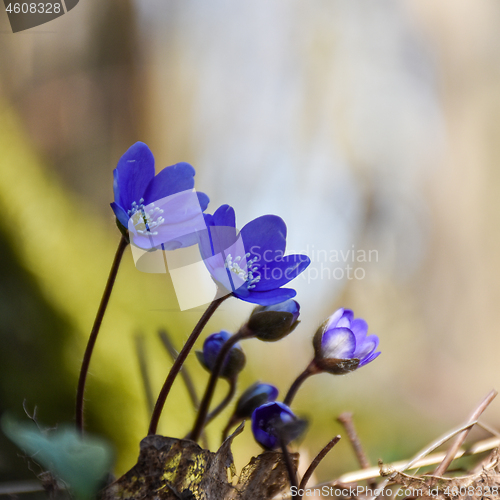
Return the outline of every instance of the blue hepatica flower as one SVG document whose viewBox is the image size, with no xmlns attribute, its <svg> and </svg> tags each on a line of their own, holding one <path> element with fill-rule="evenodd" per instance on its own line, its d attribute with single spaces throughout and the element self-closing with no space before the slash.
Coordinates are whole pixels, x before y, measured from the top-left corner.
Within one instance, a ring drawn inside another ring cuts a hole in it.
<svg viewBox="0 0 500 500">
<path fill-rule="evenodd" d="M 375 335 L 368 335 L 368 324 L 362 318 L 354 318 L 353 312 L 348 309 L 340 308 L 319 328 L 314 337 L 315 359 L 315 364 L 324 371 L 336 374 L 343 374 L 365 365 L 372 361 L 380 355 L 380 351 L 376 352 L 380 339 Z"/>
<path fill-rule="evenodd" d="M 288 300 L 281 303 L 275 304 L 270 306 L 258 307 L 252 312 L 252 315 L 258 314 L 264 312 L 272 311 L 281 312 L 287 312 L 291 314 L 290 324 L 295 324 L 300 316 L 300 305 L 294 300 Z"/>
<path fill-rule="evenodd" d="M 275 401 L 279 393 L 278 389 L 273 385 L 265 383 L 256 382 L 243 393 L 238 400 L 234 414 L 237 418 L 242 419 L 250 417 L 256 408 L 270 402 Z"/>
<path fill-rule="evenodd" d="M 217 358 L 222 347 L 227 340 L 232 336 L 229 332 L 223 330 L 218 333 L 211 334 L 206 339 L 203 346 L 203 351 L 196 353 L 200 362 L 207 370 L 211 372 L 215 366 Z M 222 371 L 220 376 L 224 378 L 231 379 L 241 371 L 245 367 L 246 358 L 240 345 L 237 343 L 232 347 L 224 361 Z"/>
<path fill-rule="evenodd" d="M 194 168 L 187 163 L 179 163 L 165 168 L 155 176 L 154 158 L 148 146 L 141 142 L 137 142 L 126 151 L 119 161 L 114 173 L 114 201 L 111 206 L 120 224 L 129 231 L 134 244 L 142 248 L 151 249 L 167 244 L 168 248 L 177 248 L 194 244 L 197 240 L 191 235 L 205 227 L 202 213 L 207 207 L 209 200 L 205 194 L 194 192 Z"/>
<path fill-rule="evenodd" d="M 279 216 L 267 215 L 259 217 L 245 225 L 239 233 L 236 229 L 234 208 L 224 204 L 212 215 L 205 215 L 208 230 L 208 237 L 201 238 L 200 245 L 203 259 L 215 281 L 239 299 L 265 306 L 279 303 L 296 296 L 295 289 L 281 288 L 305 270 L 310 263 L 310 259 L 304 255 L 285 255 L 287 227 L 284 221 Z"/>
<path fill-rule="evenodd" d="M 277 341 L 291 333 L 299 324 L 300 306 L 294 299 L 289 299 L 284 302 L 268 306 L 260 306 L 255 307 L 247 323 L 247 327 L 253 334 L 257 338 L 264 341 Z"/>
<path fill-rule="evenodd" d="M 252 415 L 252 430 L 255 440 L 266 449 L 277 449 L 280 445 L 280 440 L 286 445 L 301 435 L 305 428 L 305 422 L 297 417 L 288 406 L 280 402 L 272 402 L 263 405 L 255 409 Z"/>
</svg>

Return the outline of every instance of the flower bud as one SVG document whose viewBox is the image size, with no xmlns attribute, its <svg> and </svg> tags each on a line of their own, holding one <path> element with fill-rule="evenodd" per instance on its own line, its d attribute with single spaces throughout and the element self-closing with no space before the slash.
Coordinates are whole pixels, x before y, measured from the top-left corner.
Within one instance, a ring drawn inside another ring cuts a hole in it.
<svg viewBox="0 0 500 500">
<path fill-rule="evenodd" d="M 204 343 L 202 352 L 196 350 L 196 354 L 199 361 L 208 371 L 212 371 L 214 367 L 219 353 L 223 345 L 232 336 L 229 332 L 222 330 L 221 332 L 213 334 L 207 337 Z M 227 379 L 232 379 L 242 370 L 246 362 L 245 354 L 239 344 L 235 344 L 226 356 L 220 376 Z"/>
<path fill-rule="evenodd" d="M 275 305 L 267 306 L 259 306 L 254 309 L 247 324 L 248 329 L 252 332 L 255 337 L 263 341 L 276 341 L 282 339 L 294 330 L 299 323 L 298 319 L 300 312 L 300 305 L 294 300 L 290 299 L 286 301 Z"/>
<path fill-rule="evenodd" d="M 251 386 L 242 394 L 238 400 L 234 414 L 234 417 L 241 420 L 250 417 L 255 409 L 264 404 L 275 401 L 278 395 L 278 390 L 275 386 L 268 384 L 257 382 Z"/>
<path fill-rule="evenodd" d="M 307 426 L 307 422 L 297 417 L 288 406 L 279 402 L 270 402 L 255 409 L 252 415 L 252 432 L 257 442 L 267 449 L 276 449 L 282 444 L 287 445 L 293 440 L 299 437 L 305 430 Z"/>
<path fill-rule="evenodd" d="M 313 339 L 315 354 L 314 364 L 321 370 L 334 374 L 345 374 L 367 364 L 375 359 L 381 352 L 375 352 L 379 342 L 377 335 L 368 335 L 368 325 L 362 318 L 355 319 L 351 310 L 341 308 L 336 311 L 317 331 Z"/>
</svg>

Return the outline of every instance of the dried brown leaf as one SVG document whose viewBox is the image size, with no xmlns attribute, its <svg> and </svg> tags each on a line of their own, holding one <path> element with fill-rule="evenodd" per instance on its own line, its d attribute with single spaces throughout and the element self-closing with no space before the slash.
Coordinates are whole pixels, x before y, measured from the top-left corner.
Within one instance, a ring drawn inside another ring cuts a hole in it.
<svg viewBox="0 0 500 500">
<path fill-rule="evenodd" d="M 289 486 L 289 481 L 286 466 L 281 453 L 269 451 L 253 458 L 249 464 L 243 468 L 237 484 L 233 486 L 232 481 L 236 473 L 231 450 L 232 441 L 243 429 L 243 423 L 231 436 L 226 439 L 219 450 L 215 453 L 203 449 L 193 441 L 176 439 L 155 435 L 144 438 L 141 442 L 138 462 L 133 468 L 102 491 L 98 500 L 115 500 L 119 499 L 138 500 L 148 499 L 163 500 L 263 500 L 271 498 Z M 298 454 L 293 454 L 292 458 L 295 468 L 298 462 Z"/>
<path fill-rule="evenodd" d="M 105 489 L 100 496 L 100 500 L 113 500 L 119 498 L 137 499 L 154 498 L 160 500 L 224 500 L 232 498 L 234 488 L 228 480 L 228 470 L 234 475 L 234 466 L 230 446 L 234 433 L 221 447 L 216 454 L 203 449 L 193 441 L 176 439 L 155 435 L 146 437 L 141 441 L 139 458 L 137 464 L 128 472 Z"/>
<path fill-rule="evenodd" d="M 240 493 L 239 500 L 265 500 L 273 498 L 284 490 L 289 487 L 289 479 L 285 461 L 281 452 L 266 451 L 257 457 L 253 457 L 248 465 L 243 468 L 237 486 L 236 486 Z M 290 455 L 296 470 L 298 465 L 299 455 L 296 453 Z"/>
</svg>

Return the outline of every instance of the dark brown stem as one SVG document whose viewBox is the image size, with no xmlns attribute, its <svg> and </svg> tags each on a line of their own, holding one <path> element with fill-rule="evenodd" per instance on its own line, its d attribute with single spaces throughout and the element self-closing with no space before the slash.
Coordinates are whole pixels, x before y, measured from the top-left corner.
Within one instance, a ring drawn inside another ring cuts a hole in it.
<svg viewBox="0 0 500 500">
<path fill-rule="evenodd" d="M 227 394 L 221 402 L 213 411 L 209 413 L 205 420 L 204 427 L 201 435 L 201 439 L 203 439 L 204 431 L 209 423 L 219 415 L 226 407 L 230 403 L 233 398 L 236 391 L 237 383 L 237 376 L 232 379 L 228 380 L 229 386 L 229 390 Z M 185 439 L 190 439 L 191 432 L 184 438 Z"/>
<path fill-rule="evenodd" d="M 82 363 L 78 383 L 76 401 L 76 424 L 77 430 L 83 433 L 83 416 L 84 396 L 86 379 L 92 354 L 105 312 L 107 308 L 122 258 L 125 250 L 128 244 L 128 241 L 125 236 L 122 236 L 115 254 L 114 258 L 97 313 L 94 322 L 89 338 Z"/>
<path fill-rule="evenodd" d="M 205 427 L 223 411 L 231 401 L 233 399 L 236 392 L 237 384 L 237 376 L 227 381 L 229 382 L 229 390 L 226 396 L 223 400 L 213 411 L 209 413 L 206 419 L 204 427 Z"/>
<path fill-rule="evenodd" d="M 292 401 L 301 385 L 308 377 L 317 373 L 320 371 L 313 360 L 308 366 L 296 379 L 291 386 L 286 395 L 283 402 L 285 405 L 290 406 Z"/>
<path fill-rule="evenodd" d="M 187 389 L 189 397 L 195 410 L 197 411 L 199 406 L 199 401 L 193 381 L 186 366 L 184 365 L 179 372 Z M 173 343 L 166 330 L 160 330 L 159 335 L 160 339 L 165 347 L 173 362 L 177 359 L 178 353 Z M 204 449 L 208 449 L 208 441 L 205 433 L 203 433 L 201 437 L 202 445 Z"/>
<path fill-rule="evenodd" d="M 209 407 L 213 396 L 216 385 L 224 364 L 224 362 L 232 347 L 239 341 L 246 338 L 250 338 L 251 334 L 247 328 L 242 327 L 239 332 L 230 337 L 223 345 L 218 355 L 211 373 L 198 413 L 193 429 L 188 438 L 196 442 L 199 438 L 205 424 Z"/>
<path fill-rule="evenodd" d="M 305 473 L 300 483 L 299 489 L 305 489 L 310 478 L 319 464 L 325 457 L 334 446 L 338 443 L 342 436 L 337 435 L 322 449 L 311 463 Z M 301 497 L 299 495 L 299 500 Z"/>
<path fill-rule="evenodd" d="M 471 427 L 467 428 L 456 437 L 455 440 L 450 447 L 445 457 L 439 466 L 438 466 L 433 474 L 435 476 L 442 476 L 445 472 L 455 457 L 458 450 L 463 443 L 472 428 L 472 424 Z M 498 394 L 497 390 L 492 390 L 484 399 L 472 414 L 467 422 L 473 424 L 485 410 L 492 401 Z"/>
<path fill-rule="evenodd" d="M 191 350 L 206 324 L 210 318 L 223 301 L 227 299 L 230 295 L 216 299 L 210 304 L 205 312 L 200 319 L 174 362 L 157 399 L 150 423 L 148 434 L 151 435 L 156 433 L 160 417 L 167 397 L 170 391 L 174 381 L 179 372 L 187 356 Z"/>
<path fill-rule="evenodd" d="M 280 439 L 280 445 L 287 470 L 289 477 L 291 487 L 294 487 L 294 490 L 298 490 L 298 485 L 297 474 L 287 447 L 284 441 Z M 292 498 L 300 498 L 298 494 L 292 494 Z"/>
</svg>

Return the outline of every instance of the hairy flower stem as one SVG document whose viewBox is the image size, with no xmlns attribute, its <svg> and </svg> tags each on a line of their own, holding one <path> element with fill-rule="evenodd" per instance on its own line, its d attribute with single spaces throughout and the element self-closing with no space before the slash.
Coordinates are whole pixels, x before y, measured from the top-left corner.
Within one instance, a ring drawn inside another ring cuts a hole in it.
<svg viewBox="0 0 500 500">
<path fill-rule="evenodd" d="M 296 492 L 298 488 L 298 483 L 297 474 L 289 452 L 287 447 L 284 441 L 280 439 L 280 446 L 282 450 L 283 456 L 289 477 L 291 487 L 295 487 L 294 488 Z M 292 494 L 292 498 L 294 499 L 299 497 L 298 493 L 296 494 Z"/>
<path fill-rule="evenodd" d="M 231 379 L 228 380 L 229 385 L 229 389 L 227 394 L 220 404 L 211 412 L 208 415 L 205 421 L 205 427 L 223 411 L 228 405 L 234 397 L 236 392 L 237 384 L 237 375 Z"/>
<path fill-rule="evenodd" d="M 196 390 L 195 385 L 185 365 L 179 371 L 179 373 L 182 378 L 192 404 L 194 409 L 197 410 L 199 406 L 199 399 Z M 173 363 L 177 359 L 178 353 L 175 348 L 168 334 L 165 330 L 160 330 L 159 335 L 160 339 L 171 358 Z"/>
<path fill-rule="evenodd" d="M 310 478 L 313 474 L 319 464 L 325 457 L 334 446 L 340 441 L 341 437 L 342 436 L 338 435 L 332 439 L 318 454 L 311 463 L 308 468 L 304 474 L 300 483 L 299 488 L 301 490 L 305 489 Z M 300 495 L 299 498 L 303 498 Z"/>
<path fill-rule="evenodd" d="M 76 424 L 77 430 L 83 433 L 83 417 L 84 395 L 86 379 L 92 354 L 102 322 L 111 295 L 121 261 L 125 250 L 128 244 L 128 240 L 123 234 L 117 249 L 114 258 L 107 281 L 88 341 L 80 372 L 77 390 L 76 403 Z"/>
<path fill-rule="evenodd" d="M 197 411 L 199 406 L 199 401 L 194 383 L 189 372 L 188 371 L 186 366 L 184 366 L 180 369 L 179 373 L 183 381 L 194 409 Z M 177 359 L 178 353 L 173 344 L 167 331 L 165 330 L 160 330 L 159 335 L 160 339 L 171 358 L 173 363 Z M 201 440 L 203 448 L 207 449 L 209 448 L 207 438 L 204 432 L 201 437 Z M 154 401 L 151 407 L 151 411 L 154 407 Z"/>
<path fill-rule="evenodd" d="M 228 380 L 229 385 L 229 389 L 227 394 L 221 402 L 213 411 L 209 413 L 205 420 L 204 429 L 206 428 L 208 424 L 218 416 L 227 406 L 231 401 L 236 393 L 237 383 L 237 375 L 232 379 Z M 184 438 L 185 439 L 190 439 L 191 432 Z M 201 436 L 203 439 L 203 431 Z"/>
<path fill-rule="evenodd" d="M 188 436 L 188 438 L 196 442 L 198 441 L 201 433 L 207 421 L 208 410 L 214 393 L 217 382 L 223 368 L 224 362 L 232 347 L 241 340 L 251 338 L 254 334 L 244 325 L 240 330 L 226 341 L 221 348 L 218 355 L 211 373 L 211 375 L 198 411 L 197 417 L 192 431 Z"/>
<path fill-rule="evenodd" d="M 214 300 L 208 307 L 200 319 L 174 362 L 157 399 L 153 412 L 149 428 L 148 435 L 156 434 L 159 421 L 166 399 L 177 376 L 185 360 L 208 321 L 223 301 L 232 295 L 228 295 Z"/>
<path fill-rule="evenodd" d="M 283 401 L 284 405 L 290 406 L 292 401 L 303 382 L 310 376 L 322 372 L 317 366 L 314 359 L 307 367 L 296 379 L 291 386 L 286 395 Z"/>
</svg>

